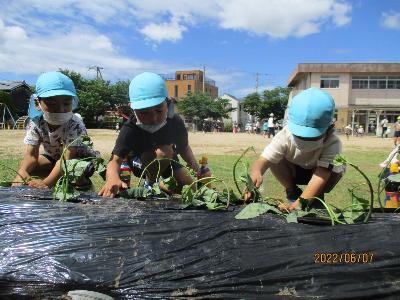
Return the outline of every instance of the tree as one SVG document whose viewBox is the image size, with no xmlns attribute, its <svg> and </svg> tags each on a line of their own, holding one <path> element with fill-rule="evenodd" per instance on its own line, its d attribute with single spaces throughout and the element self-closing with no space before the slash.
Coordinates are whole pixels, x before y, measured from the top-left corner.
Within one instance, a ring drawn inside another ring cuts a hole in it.
<svg viewBox="0 0 400 300">
<path fill-rule="evenodd" d="M 236 108 L 232 108 L 228 99 L 219 98 L 211 102 L 209 116 L 215 119 L 226 118 L 228 118 L 228 114 L 231 112 L 236 110 Z"/>
<path fill-rule="evenodd" d="M 269 116 L 270 113 L 273 113 L 277 119 L 283 118 L 287 106 L 289 95 L 291 88 L 283 87 L 277 87 L 272 90 L 265 90 L 262 95 L 255 93 L 250 94 L 245 97 L 241 104 L 243 110 L 251 115 L 256 117 L 259 119 L 263 119 Z"/>
<path fill-rule="evenodd" d="M 272 112 L 278 120 L 284 118 L 285 111 L 287 107 L 288 100 L 291 88 L 285 87 L 277 87 L 272 90 L 265 90 L 263 93 L 263 99 L 264 99 L 262 107 L 262 113 L 266 118 Z"/>
<path fill-rule="evenodd" d="M 105 110 L 111 109 L 111 105 L 110 101 L 111 97 L 110 86 L 109 82 L 101 79 L 94 79 L 86 81 L 83 90 L 81 90 L 79 95 L 80 99 L 80 102 L 78 110 L 81 114 L 84 119 L 86 125 L 89 127 L 96 125 L 97 120 L 100 115 L 104 114 Z"/>
<path fill-rule="evenodd" d="M 177 106 L 180 113 L 185 116 L 186 119 L 190 122 L 197 119 L 215 118 L 213 119 L 226 118 L 229 113 L 237 108 L 231 108 L 229 104 L 229 100 L 220 98 L 213 100 L 208 93 L 192 93 L 185 96 L 182 100 L 178 102 Z"/>
<path fill-rule="evenodd" d="M 259 118 L 263 118 L 264 115 L 262 111 L 262 101 L 261 96 L 257 93 L 253 93 L 248 95 L 247 95 L 241 103 L 241 106 L 245 112 L 251 115 Z"/>
<path fill-rule="evenodd" d="M 124 106 L 129 104 L 129 92 L 128 94 L 129 88 L 129 80 L 125 80 L 127 81 L 119 81 L 114 84 L 110 86 L 110 92 L 111 94 L 110 99 L 110 103 L 112 107 L 117 107 L 115 106 L 123 105 Z"/>
<path fill-rule="evenodd" d="M 99 78 L 91 79 L 86 79 L 82 77 L 82 75 L 76 72 L 68 70 L 59 70 L 64 74 L 70 78 L 74 83 L 79 100 L 79 105 L 77 110 L 82 116 L 87 127 L 97 126 L 96 122 L 97 122 L 99 116 L 103 115 L 106 110 L 115 108 L 120 105 L 128 105 L 129 101 L 128 93 L 129 87 L 129 81 L 119 81 L 112 85 L 109 81 L 105 81 Z"/>
</svg>

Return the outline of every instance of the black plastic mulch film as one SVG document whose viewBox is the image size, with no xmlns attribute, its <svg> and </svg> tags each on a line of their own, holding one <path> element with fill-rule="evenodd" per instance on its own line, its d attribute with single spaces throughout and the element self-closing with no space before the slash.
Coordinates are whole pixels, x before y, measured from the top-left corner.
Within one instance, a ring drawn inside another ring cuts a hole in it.
<svg viewBox="0 0 400 300">
<path fill-rule="evenodd" d="M 50 192 L 37 190 L 0 188 L 0 299 L 58 299 L 72 290 L 84 289 L 104 293 L 117 299 L 303 299 L 400 299 L 400 215 L 388 213 L 374 213 L 370 224 L 342 225 L 333 227 L 302 224 L 290 224 L 275 215 L 268 214 L 249 220 L 238 220 L 234 218 L 240 207 L 221 212 L 202 210 L 179 210 L 176 201 L 144 201 L 100 198 L 88 193 L 75 203 L 63 203 L 52 200 Z M 337 262 L 326 264 L 329 254 L 332 262 L 335 256 Z"/>
</svg>

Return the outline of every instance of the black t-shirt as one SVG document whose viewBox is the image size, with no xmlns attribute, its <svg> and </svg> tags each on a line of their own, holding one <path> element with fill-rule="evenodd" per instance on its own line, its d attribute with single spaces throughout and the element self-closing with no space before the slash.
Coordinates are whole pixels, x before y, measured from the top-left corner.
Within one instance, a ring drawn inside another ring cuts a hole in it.
<svg viewBox="0 0 400 300">
<path fill-rule="evenodd" d="M 136 120 L 135 116 L 131 116 L 127 122 L 122 126 L 112 153 L 122 158 L 129 154 L 130 155 L 139 155 L 147 151 L 155 149 L 161 145 L 174 144 L 179 152 L 179 150 L 185 148 L 188 144 L 188 133 L 182 120 L 179 115 L 175 114 L 172 118 L 167 118 L 167 124 L 159 130 L 153 133 L 150 133 L 142 129 L 136 125 Z"/>
</svg>

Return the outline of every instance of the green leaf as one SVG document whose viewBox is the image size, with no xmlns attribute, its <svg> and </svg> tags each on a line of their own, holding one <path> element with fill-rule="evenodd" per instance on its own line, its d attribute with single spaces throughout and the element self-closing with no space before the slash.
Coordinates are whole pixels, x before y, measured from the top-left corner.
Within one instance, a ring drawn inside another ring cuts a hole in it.
<svg viewBox="0 0 400 300">
<path fill-rule="evenodd" d="M 171 177 L 169 177 L 163 180 L 163 182 L 165 186 L 169 191 L 173 191 L 177 190 L 178 186 L 178 184 L 176 180 L 172 175 Z"/>
<path fill-rule="evenodd" d="M 388 176 L 386 179 L 387 181 L 398 182 L 396 183 L 400 182 L 400 173 L 397 174 Z"/>
<path fill-rule="evenodd" d="M 251 203 L 247 205 L 235 216 L 235 219 L 249 219 L 257 217 L 269 211 L 275 212 L 277 214 L 282 215 L 281 211 L 275 207 L 266 203 Z"/>
<path fill-rule="evenodd" d="M 298 211 L 296 210 L 291 211 L 290 213 L 286 215 L 286 219 L 287 223 L 298 223 Z"/>
<path fill-rule="evenodd" d="M 100 175 L 103 180 L 106 180 L 106 165 L 104 164 L 104 160 L 101 158 L 97 158 L 93 160 L 95 168 L 95 171 Z"/>
<path fill-rule="evenodd" d="M 62 165 L 64 173 L 64 174 L 68 174 L 68 180 L 73 184 L 79 181 L 79 180 L 85 173 L 90 164 L 90 161 L 79 159 L 69 159 L 71 160 L 66 160 Z M 66 168 L 67 170 L 64 169 Z"/>
<path fill-rule="evenodd" d="M 340 154 L 337 154 L 334 159 L 333 164 L 335 166 L 340 166 L 346 164 L 348 164 L 348 161 L 346 157 Z"/>
<path fill-rule="evenodd" d="M 70 183 L 67 188 L 61 184 L 57 184 L 55 187 L 53 194 L 54 198 L 60 201 L 65 201 L 78 197 L 80 194 L 80 192 L 76 191 Z"/>
</svg>

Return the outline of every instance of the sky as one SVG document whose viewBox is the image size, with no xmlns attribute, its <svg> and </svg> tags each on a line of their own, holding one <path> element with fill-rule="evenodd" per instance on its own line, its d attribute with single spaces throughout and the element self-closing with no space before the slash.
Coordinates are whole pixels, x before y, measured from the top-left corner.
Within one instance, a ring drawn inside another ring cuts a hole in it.
<svg viewBox="0 0 400 300">
<path fill-rule="evenodd" d="M 177 70 L 206 69 L 206 76 L 216 81 L 220 95 L 227 93 L 239 98 L 255 91 L 257 76 L 260 91 L 278 86 L 286 86 L 288 77 L 298 63 L 375 62 L 400 62 L 400 0 L 218 0 L 111 0 L 0 0 L 0 80 L 24 80 L 33 85 L 41 73 L 60 69 L 67 69 L 81 73 L 85 78 L 95 78 L 96 72 L 90 66 L 101 66 L 103 78 L 112 82 L 130 79 L 142 72 L 147 71 L 163 74 L 172 74 Z"/>
</svg>

